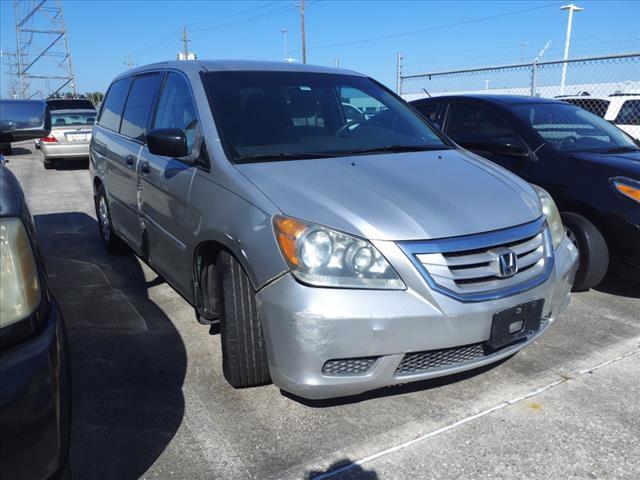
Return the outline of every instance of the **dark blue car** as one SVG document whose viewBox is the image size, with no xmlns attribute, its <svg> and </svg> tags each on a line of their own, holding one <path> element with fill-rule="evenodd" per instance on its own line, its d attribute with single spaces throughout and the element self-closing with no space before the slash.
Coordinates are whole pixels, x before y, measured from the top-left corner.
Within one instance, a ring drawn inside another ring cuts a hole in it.
<svg viewBox="0 0 640 480">
<path fill-rule="evenodd" d="M 574 290 L 584 290 L 596 286 L 610 268 L 622 277 L 640 280 L 640 149 L 636 141 L 613 125 L 588 111 L 560 101 L 532 97 L 477 95 L 463 96 L 446 96 L 416 100 L 411 104 L 454 141 L 463 147 L 500 165 L 548 191 L 556 202 L 569 235 L 580 250 L 580 265 L 576 275 Z"/>
<path fill-rule="evenodd" d="M 45 265 L 39 251 L 34 225 L 20 185 L 14 175 L 4 165 L 0 163 L 0 476 L 4 479 L 31 479 L 35 480 L 56 478 L 65 472 L 69 443 L 70 421 L 70 365 L 66 333 L 60 310 L 48 287 Z M 51 123 L 41 119 L 48 113 L 43 102 L 13 102 L 0 101 L 0 141 L 19 141 L 46 135 Z M 28 119 L 25 123 L 17 121 L 18 117 Z M 28 124 L 35 121 L 36 126 Z"/>
</svg>

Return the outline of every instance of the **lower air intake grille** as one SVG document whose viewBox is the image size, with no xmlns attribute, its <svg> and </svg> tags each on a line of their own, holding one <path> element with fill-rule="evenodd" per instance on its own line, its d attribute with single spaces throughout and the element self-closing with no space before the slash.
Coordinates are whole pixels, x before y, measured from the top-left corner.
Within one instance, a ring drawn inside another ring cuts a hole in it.
<svg viewBox="0 0 640 480">
<path fill-rule="evenodd" d="M 409 375 L 423 372 L 430 370 L 459 364 L 474 360 L 490 355 L 493 351 L 483 343 L 477 343 L 469 345 L 444 349 L 410 353 L 406 354 L 398 366 L 395 373 L 397 375 Z"/>
<path fill-rule="evenodd" d="M 375 363 L 378 357 L 359 357 L 361 358 L 340 359 L 330 360 L 325 363 L 322 369 L 323 375 L 336 376 L 363 375 L 369 371 Z"/>
</svg>

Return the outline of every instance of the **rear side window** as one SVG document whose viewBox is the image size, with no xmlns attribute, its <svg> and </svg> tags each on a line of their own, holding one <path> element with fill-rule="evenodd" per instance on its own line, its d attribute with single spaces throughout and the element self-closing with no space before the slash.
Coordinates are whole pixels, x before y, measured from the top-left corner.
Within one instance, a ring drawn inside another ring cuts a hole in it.
<svg viewBox="0 0 640 480">
<path fill-rule="evenodd" d="M 460 104 L 452 104 L 449 109 L 449 119 L 447 123 L 447 134 L 455 141 L 463 146 L 467 145 L 482 146 L 497 138 L 517 138 L 517 134 L 508 124 L 495 114 L 489 111 L 475 106 Z"/>
<path fill-rule="evenodd" d="M 157 109 L 153 128 L 176 128 L 182 130 L 185 134 L 188 144 L 189 154 L 191 153 L 195 142 L 198 123 L 195 106 L 193 101 L 188 83 L 181 75 L 170 72 L 163 86 Z"/>
<path fill-rule="evenodd" d="M 623 104 L 619 112 L 614 121 L 615 124 L 626 125 L 640 125 L 640 100 L 626 100 Z"/>
<path fill-rule="evenodd" d="M 132 80 L 131 76 L 117 81 L 112 84 L 103 103 L 99 121 L 98 123 L 105 128 L 117 132 L 119 131 L 121 118 L 128 91 Z"/>
<path fill-rule="evenodd" d="M 161 83 L 162 77 L 159 71 L 151 74 L 147 74 L 135 77 L 134 81 L 127 99 L 121 124 L 120 133 L 135 140 L 143 142 L 152 107 Z"/>
<path fill-rule="evenodd" d="M 430 121 L 437 124 L 437 116 L 438 104 L 434 103 L 430 103 L 428 104 L 414 104 L 413 106 L 424 116 Z"/>
</svg>

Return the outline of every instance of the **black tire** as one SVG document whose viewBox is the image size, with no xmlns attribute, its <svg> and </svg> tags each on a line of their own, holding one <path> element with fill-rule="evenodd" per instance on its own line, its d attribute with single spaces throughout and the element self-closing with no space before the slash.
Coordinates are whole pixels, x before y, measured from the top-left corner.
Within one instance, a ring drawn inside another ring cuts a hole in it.
<svg viewBox="0 0 640 480">
<path fill-rule="evenodd" d="M 607 272 L 609 264 L 609 251 L 605 240 L 600 232 L 589 220 L 575 213 L 566 212 L 561 214 L 563 222 L 567 229 L 569 237 L 578 248 L 580 254 L 579 265 L 574 282 L 573 291 L 585 291 L 598 285 L 603 279 Z"/>
<path fill-rule="evenodd" d="M 221 252 L 216 265 L 222 292 L 222 313 L 220 323 L 223 371 L 225 378 L 235 388 L 243 388 L 264 385 L 271 382 L 268 367 L 266 348 L 261 323 L 255 301 L 255 293 L 247 275 L 240 264 L 233 256 L 226 252 Z"/>
<path fill-rule="evenodd" d="M 100 237 L 106 249 L 110 253 L 121 253 L 126 251 L 127 247 L 125 243 L 112 228 L 112 224 L 109 205 L 103 185 L 99 185 L 95 202 L 96 214 L 98 222 L 99 232 Z"/>
<path fill-rule="evenodd" d="M 0 154 L 7 155 L 7 156 L 12 155 L 13 151 L 12 152 L 12 147 L 10 143 L 6 143 L 8 144 L 2 144 L 0 147 Z"/>
<path fill-rule="evenodd" d="M 55 166 L 55 161 L 43 159 L 43 163 L 44 169 L 49 170 L 54 168 Z"/>
</svg>

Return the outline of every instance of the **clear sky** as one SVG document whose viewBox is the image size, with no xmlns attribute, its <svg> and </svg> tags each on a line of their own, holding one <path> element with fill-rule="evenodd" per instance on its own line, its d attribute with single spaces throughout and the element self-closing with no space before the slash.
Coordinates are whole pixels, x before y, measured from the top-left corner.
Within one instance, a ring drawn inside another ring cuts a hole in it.
<svg viewBox="0 0 640 480">
<path fill-rule="evenodd" d="M 308 63 L 334 65 L 337 57 L 341 66 L 371 75 L 391 87 L 395 86 L 396 52 L 403 52 L 406 73 L 531 60 L 549 39 L 553 42 L 544 59 L 562 58 L 567 12 L 558 10 L 565 2 L 541 1 L 347 1 L 309 0 L 306 11 Z M 283 58 L 283 28 L 288 30 L 289 55 L 301 60 L 299 14 L 294 1 L 101 1 L 65 0 L 64 12 L 79 92 L 104 91 L 113 77 L 127 68 L 125 63 L 129 54 L 137 65 L 174 58 L 181 47 L 181 27 L 187 26 L 191 42 L 189 46 L 201 59 L 229 58 L 279 60 Z M 586 10 L 574 16 L 571 56 L 640 51 L 640 1 L 575 1 Z M 13 1 L 0 0 L 0 47 L 5 51 L 15 51 Z M 7 93 L 7 67 L 2 65 L 2 95 Z"/>
</svg>

